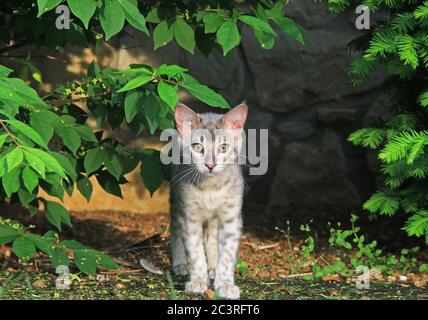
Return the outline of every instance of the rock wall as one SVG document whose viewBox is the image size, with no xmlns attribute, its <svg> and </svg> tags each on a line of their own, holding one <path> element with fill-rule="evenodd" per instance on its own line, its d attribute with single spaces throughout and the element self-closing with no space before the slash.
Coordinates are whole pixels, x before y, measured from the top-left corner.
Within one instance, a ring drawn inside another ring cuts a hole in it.
<svg viewBox="0 0 428 320">
<path fill-rule="evenodd" d="M 243 29 L 243 42 L 225 58 L 220 51 L 214 51 L 208 59 L 198 52 L 192 57 L 173 43 L 157 51 L 152 50 L 152 40 L 130 28 L 101 51 L 98 60 L 101 64 L 117 68 L 127 68 L 130 63 L 176 63 L 186 67 L 201 81 L 221 92 L 233 104 L 238 104 L 245 99 L 250 107 L 248 128 L 266 128 L 270 129 L 269 146 L 269 172 L 263 177 L 247 177 L 250 188 L 246 201 L 265 203 L 269 209 L 287 213 L 298 211 L 341 211 L 345 213 L 360 206 L 374 188 L 373 157 L 369 157 L 370 167 L 365 151 L 354 148 L 345 140 L 350 132 L 379 117 L 383 105 L 379 86 L 382 80 L 382 75 L 375 75 L 372 80 L 358 87 L 352 87 L 347 71 L 353 58 L 346 48 L 346 43 L 362 33 L 355 28 L 355 15 L 351 12 L 347 14 L 333 15 L 328 13 L 326 6 L 308 1 L 296 1 L 288 7 L 287 13 L 308 30 L 305 37 L 305 45 L 299 44 L 278 30 L 279 37 L 274 48 L 270 50 L 261 50 L 251 30 Z M 63 74 L 46 70 L 52 83 Z M 191 106 L 198 106 L 197 102 L 182 97 Z M 91 61 L 87 54 L 82 66 Z"/>
</svg>

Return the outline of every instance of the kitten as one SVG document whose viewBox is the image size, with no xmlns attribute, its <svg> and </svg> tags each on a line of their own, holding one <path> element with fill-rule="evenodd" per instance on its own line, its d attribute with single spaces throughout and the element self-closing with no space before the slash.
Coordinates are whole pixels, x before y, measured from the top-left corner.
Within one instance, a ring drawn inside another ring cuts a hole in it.
<svg viewBox="0 0 428 320">
<path fill-rule="evenodd" d="M 210 279 L 214 281 L 214 287 L 219 297 L 227 299 L 239 299 L 240 291 L 233 280 L 242 225 L 241 211 L 244 189 L 244 180 L 237 160 L 242 146 L 242 133 L 248 110 L 246 104 L 241 104 L 224 115 L 211 113 L 197 114 L 183 104 L 178 104 L 175 110 L 175 123 L 180 135 L 179 140 L 182 156 L 191 156 L 191 164 L 174 166 L 170 201 L 171 207 L 170 216 L 171 246 L 174 271 L 176 275 L 190 275 L 190 280 L 185 287 L 186 293 L 201 294 L 208 289 Z M 189 127 L 191 132 L 189 143 L 184 143 Z"/>
</svg>

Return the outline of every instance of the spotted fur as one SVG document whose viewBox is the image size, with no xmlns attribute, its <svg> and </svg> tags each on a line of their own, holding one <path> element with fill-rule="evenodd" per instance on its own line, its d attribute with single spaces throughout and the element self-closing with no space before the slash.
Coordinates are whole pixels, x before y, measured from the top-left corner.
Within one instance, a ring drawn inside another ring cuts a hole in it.
<svg viewBox="0 0 428 320">
<path fill-rule="evenodd" d="M 180 131 L 183 119 L 192 120 L 192 129 L 199 128 L 207 129 L 213 134 L 211 138 L 192 130 L 192 143 L 199 143 L 203 145 L 204 153 L 195 155 L 204 158 L 199 164 L 193 162 L 188 165 L 180 165 L 174 166 L 170 201 L 170 216 L 171 246 L 174 272 L 178 275 L 185 275 L 189 274 L 190 278 L 186 285 L 185 292 L 199 294 L 207 290 L 210 280 L 214 280 L 214 287 L 219 296 L 226 299 L 238 299 L 240 295 L 240 289 L 235 285 L 234 274 L 242 226 L 241 209 L 243 200 L 244 184 L 240 166 L 236 163 L 232 164 L 225 164 L 226 160 L 237 159 L 242 142 L 239 137 L 236 146 L 224 153 L 220 153 L 218 145 L 227 139 L 216 132 L 215 129 L 230 128 L 234 129 L 235 134 L 241 132 L 247 115 L 247 109 L 246 105 L 241 105 L 231 111 L 225 116 L 213 113 L 197 114 L 183 105 L 179 105 L 176 109 L 175 116 L 177 127 Z M 213 171 L 209 169 L 209 164 L 214 167 Z"/>
</svg>

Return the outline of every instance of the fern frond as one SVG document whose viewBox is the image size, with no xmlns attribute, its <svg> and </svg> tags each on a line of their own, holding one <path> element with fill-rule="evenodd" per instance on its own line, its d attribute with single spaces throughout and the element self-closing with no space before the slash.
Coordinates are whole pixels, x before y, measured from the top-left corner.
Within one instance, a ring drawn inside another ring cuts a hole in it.
<svg viewBox="0 0 428 320">
<path fill-rule="evenodd" d="M 428 106 L 428 91 L 426 91 L 422 93 L 419 98 L 419 103 L 420 101 L 421 106 L 426 107 Z"/>
<path fill-rule="evenodd" d="M 409 236 L 418 236 L 416 237 L 426 236 L 428 233 L 428 211 L 426 210 L 420 210 L 415 214 L 408 219 L 403 229 L 406 231 Z"/>
<path fill-rule="evenodd" d="M 382 173 L 386 175 L 387 176 L 385 180 L 386 184 L 393 189 L 397 188 L 398 187 L 403 183 L 406 178 L 407 168 L 408 167 L 405 161 L 404 160 L 400 161 L 394 162 L 390 164 L 383 165 L 381 169 Z"/>
<path fill-rule="evenodd" d="M 396 38 L 397 47 L 400 60 L 404 62 L 404 64 L 409 65 L 415 70 L 419 65 L 419 57 L 417 52 L 419 45 L 415 38 L 409 35 L 401 35 Z"/>
<path fill-rule="evenodd" d="M 418 19 L 427 19 L 428 17 L 428 3 L 425 1 L 422 5 L 418 6 L 414 12 L 413 13 L 414 17 Z"/>
<path fill-rule="evenodd" d="M 403 131 L 409 131 L 414 130 L 416 126 L 418 121 L 416 116 L 413 114 L 407 113 L 403 113 L 395 116 L 390 120 L 386 123 L 386 126 L 393 129 L 398 132 Z"/>
<path fill-rule="evenodd" d="M 372 213 L 379 213 L 385 215 L 392 216 L 399 208 L 400 203 L 398 195 L 390 192 L 379 191 L 375 193 L 364 203 L 363 208 L 367 210 Z"/>
<path fill-rule="evenodd" d="M 424 146 L 428 144 L 428 131 L 422 131 L 418 132 L 414 130 L 406 132 L 402 132 L 395 136 L 390 140 L 388 142 L 379 154 L 379 159 L 387 163 L 389 163 L 406 158 L 408 164 L 412 164 L 424 151 Z"/>
<path fill-rule="evenodd" d="M 383 141 L 385 136 L 384 130 L 383 129 L 373 128 L 364 128 L 358 130 L 354 132 L 348 137 L 348 141 L 349 141 L 355 145 L 358 145 L 371 148 L 374 149 L 380 146 L 380 145 Z"/>
<path fill-rule="evenodd" d="M 353 85 L 357 85 L 372 72 L 375 68 L 377 64 L 377 59 L 361 57 L 356 59 L 355 59 L 351 65 L 350 68 L 349 74 L 351 75 L 352 79 Z"/>
<path fill-rule="evenodd" d="M 416 19 L 412 13 L 408 12 L 404 13 L 398 13 L 395 19 L 391 22 L 391 26 L 400 33 L 402 34 L 406 34 L 413 30 L 415 27 L 417 23 Z"/>
<path fill-rule="evenodd" d="M 396 44 L 395 40 L 398 35 L 398 32 L 392 29 L 382 28 L 382 30 L 375 32 L 370 42 L 369 47 L 366 51 L 364 57 L 369 58 L 380 56 L 380 57 L 384 57 L 388 54 L 396 51 Z"/>
</svg>

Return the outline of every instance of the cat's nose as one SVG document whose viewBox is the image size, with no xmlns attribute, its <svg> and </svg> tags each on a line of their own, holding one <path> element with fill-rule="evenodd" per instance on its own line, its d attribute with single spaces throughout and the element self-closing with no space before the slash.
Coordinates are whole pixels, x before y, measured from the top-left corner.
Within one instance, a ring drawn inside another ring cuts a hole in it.
<svg viewBox="0 0 428 320">
<path fill-rule="evenodd" d="M 206 163 L 205 165 L 209 170 L 213 170 L 214 167 L 216 167 L 216 164 L 212 163 Z"/>
</svg>

